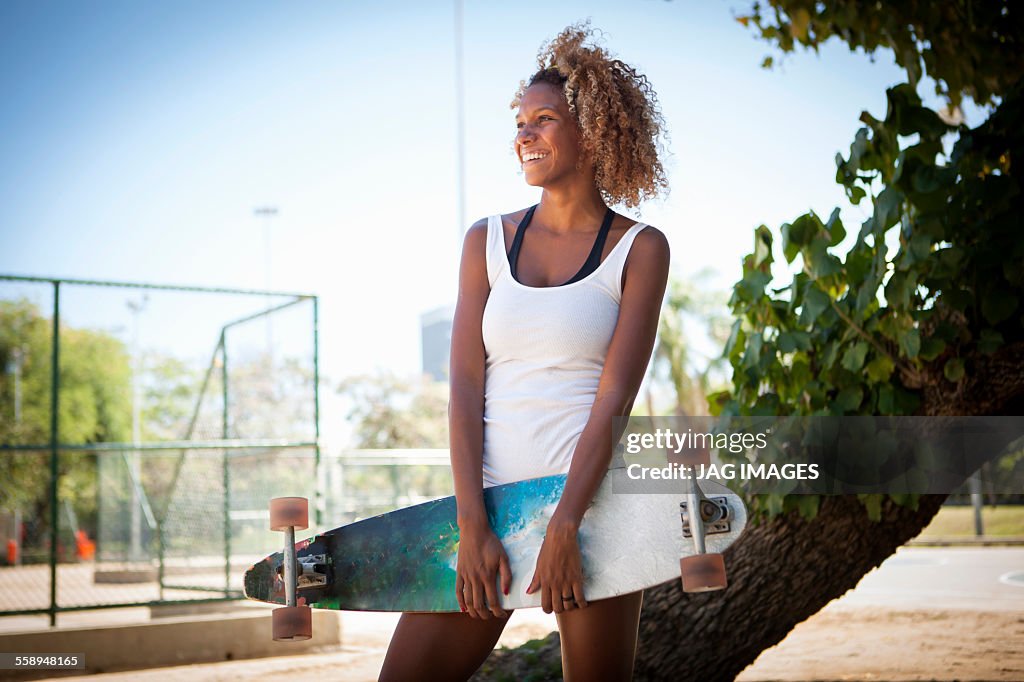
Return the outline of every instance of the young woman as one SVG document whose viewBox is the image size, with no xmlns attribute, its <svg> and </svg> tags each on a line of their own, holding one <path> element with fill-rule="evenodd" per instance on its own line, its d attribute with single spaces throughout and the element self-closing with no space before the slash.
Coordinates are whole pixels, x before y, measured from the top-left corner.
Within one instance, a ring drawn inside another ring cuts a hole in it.
<svg viewBox="0 0 1024 682">
<path fill-rule="evenodd" d="M 380 680 L 465 680 L 482 664 L 496 643 L 510 614 L 501 609 L 498 588 L 508 594 L 512 578 L 505 549 L 489 526 L 481 495 L 485 486 L 568 472 L 564 493 L 551 518 L 528 591 L 539 593 L 544 611 L 557 613 L 565 680 L 627 680 L 632 676 L 642 592 L 588 603 L 584 592 L 577 532 L 586 509 L 606 473 L 613 454 L 613 417 L 629 414 L 651 355 L 669 268 L 669 249 L 665 236 L 655 228 L 611 211 L 609 204 L 633 206 L 667 188 L 657 142 L 664 125 L 647 78 L 586 40 L 592 32 L 586 24 L 571 26 L 540 50 L 538 72 L 521 84 L 511 107 L 517 110 L 515 148 L 528 184 L 542 188 L 540 202 L 534 207 L 477 221 L 465 237 L 451 347 L 449 412 L 451 456 L 460 534 L 456 592 L 463 614 L 403 614 L 392 639 Z"/>
</svg>

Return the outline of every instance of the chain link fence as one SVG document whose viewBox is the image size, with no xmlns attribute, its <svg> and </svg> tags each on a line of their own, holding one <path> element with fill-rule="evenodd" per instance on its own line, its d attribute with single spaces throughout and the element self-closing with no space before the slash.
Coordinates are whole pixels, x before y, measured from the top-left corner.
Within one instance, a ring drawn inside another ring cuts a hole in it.
<svg viewBox="0 0 1024 682">
<path fill-rule="evenodd" d="M 268 498 L 279 495 L 310 496 L 319 519 L 323 519 L 323 503 L 317 496 L 320 467 L 317 326 L 318 300 L 312 295 L 143 284 L 0 276 L 0 615 L 49 614 L 52 625 L 58 612 L 94 608 L 239 598 L 243 568 L 280 540 L 266 528 Z"/>
</svg>

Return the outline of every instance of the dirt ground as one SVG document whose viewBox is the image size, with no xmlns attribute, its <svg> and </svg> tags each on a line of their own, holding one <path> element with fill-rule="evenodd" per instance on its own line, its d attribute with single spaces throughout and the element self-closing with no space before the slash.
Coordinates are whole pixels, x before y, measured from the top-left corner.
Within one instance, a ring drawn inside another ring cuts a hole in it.
<svg viewBox="0 0 1024 682">
<path fill-rule="evenodd" d="M 1018 682 L 1024 679 L 1024 612 L 952 610 L 885 610 L 862 606 L 851 607 L 836 605 L 825 609 L 795 628 L 783 642 L 763 652 L 756 662 L 736 678 L 741 682 L 831 680 L 1002 680 Z"/>
<path fill-rule="evenodd" d="M 764 652 L 756 662 L 739 676 L 739 682 L 833 680 L 1002 680 L 1018 682 L 1024 679 L 1024 613 L 1011 611 L 938 610 L 884 610 L 866 606 L 834 604 L 795 628 L 782 643 Z M 392 614 L 366 614 L 356 624 L 343 617 L 345 645 L 341 649 L 314 654 L 193 665 L 90 676 L 96 682 L 137 680 L 141 682 L 214 682 L 260 677 L 276 673 L 313 678 L 362 682 L 376 679 L 395 620 Z M 516 612 L 500 642 L 512 647 L 530 639 L 544 636 L 553 627 L 553 618 L 536 609 Z"/>
</svg>

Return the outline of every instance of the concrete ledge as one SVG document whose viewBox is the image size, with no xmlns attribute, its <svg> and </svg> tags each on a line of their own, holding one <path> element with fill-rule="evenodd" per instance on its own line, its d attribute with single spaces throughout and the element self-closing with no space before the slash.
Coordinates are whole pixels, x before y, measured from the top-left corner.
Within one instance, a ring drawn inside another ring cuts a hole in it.
<svg viewBox="0 0 1024 682">
<path fill-rule="evenodd" d="M 145 568 L 123 569 L 106 570 L 97 568 L 93 574 L 94 583 L 99 584 L 114 584 L 147 583 L 156 582 L 158 578 L 158 573 L 156 568 Z"/>
<path fill-rule="evenodd" d="M 341 642 L 341 615 L 335 611 L 313 610 L 313 639 L 302 642 L 274 642 L 271 637 L 271 611 L 261 609 L 252 614 L 238 614 L 203 617 L 167 618 L 152 623 L 88 628 L 66 628 L 0 635 L 0 651 L 23 653 L 84 653 L 88 673 L 251 658 L 274 655 L 308 653 L 321 647 L 338 647 Z M 38 670 L 21 678 L 42 677 Z"/>
</svg>

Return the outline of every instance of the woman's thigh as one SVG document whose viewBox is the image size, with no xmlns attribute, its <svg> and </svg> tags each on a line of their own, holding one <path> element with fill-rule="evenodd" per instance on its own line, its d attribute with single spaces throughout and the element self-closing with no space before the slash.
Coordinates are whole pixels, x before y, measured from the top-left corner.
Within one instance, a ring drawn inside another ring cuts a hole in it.
<svg viewBox="0 0 1024 682">
<path fill-rule="evenodd" d="M 639 621 L 643 591 L 591 602 L 586 608 L 569 610 L 557 615 L 561 641 L 563 669 L 563 679 L 567 682 L 586 682 L 592 680 L 611 681 L 631 679 L 636 648 Z"/>
<path fill-rule="evenodd" d="M 379 678 L 380 682 L 406 680 L 414 680 L 463 681 L 469 678 L 486 659 L 494 647 L 509 617 L 477 619 L 463 613 L 403 613 L 391 640 Z"/>
</svg>

